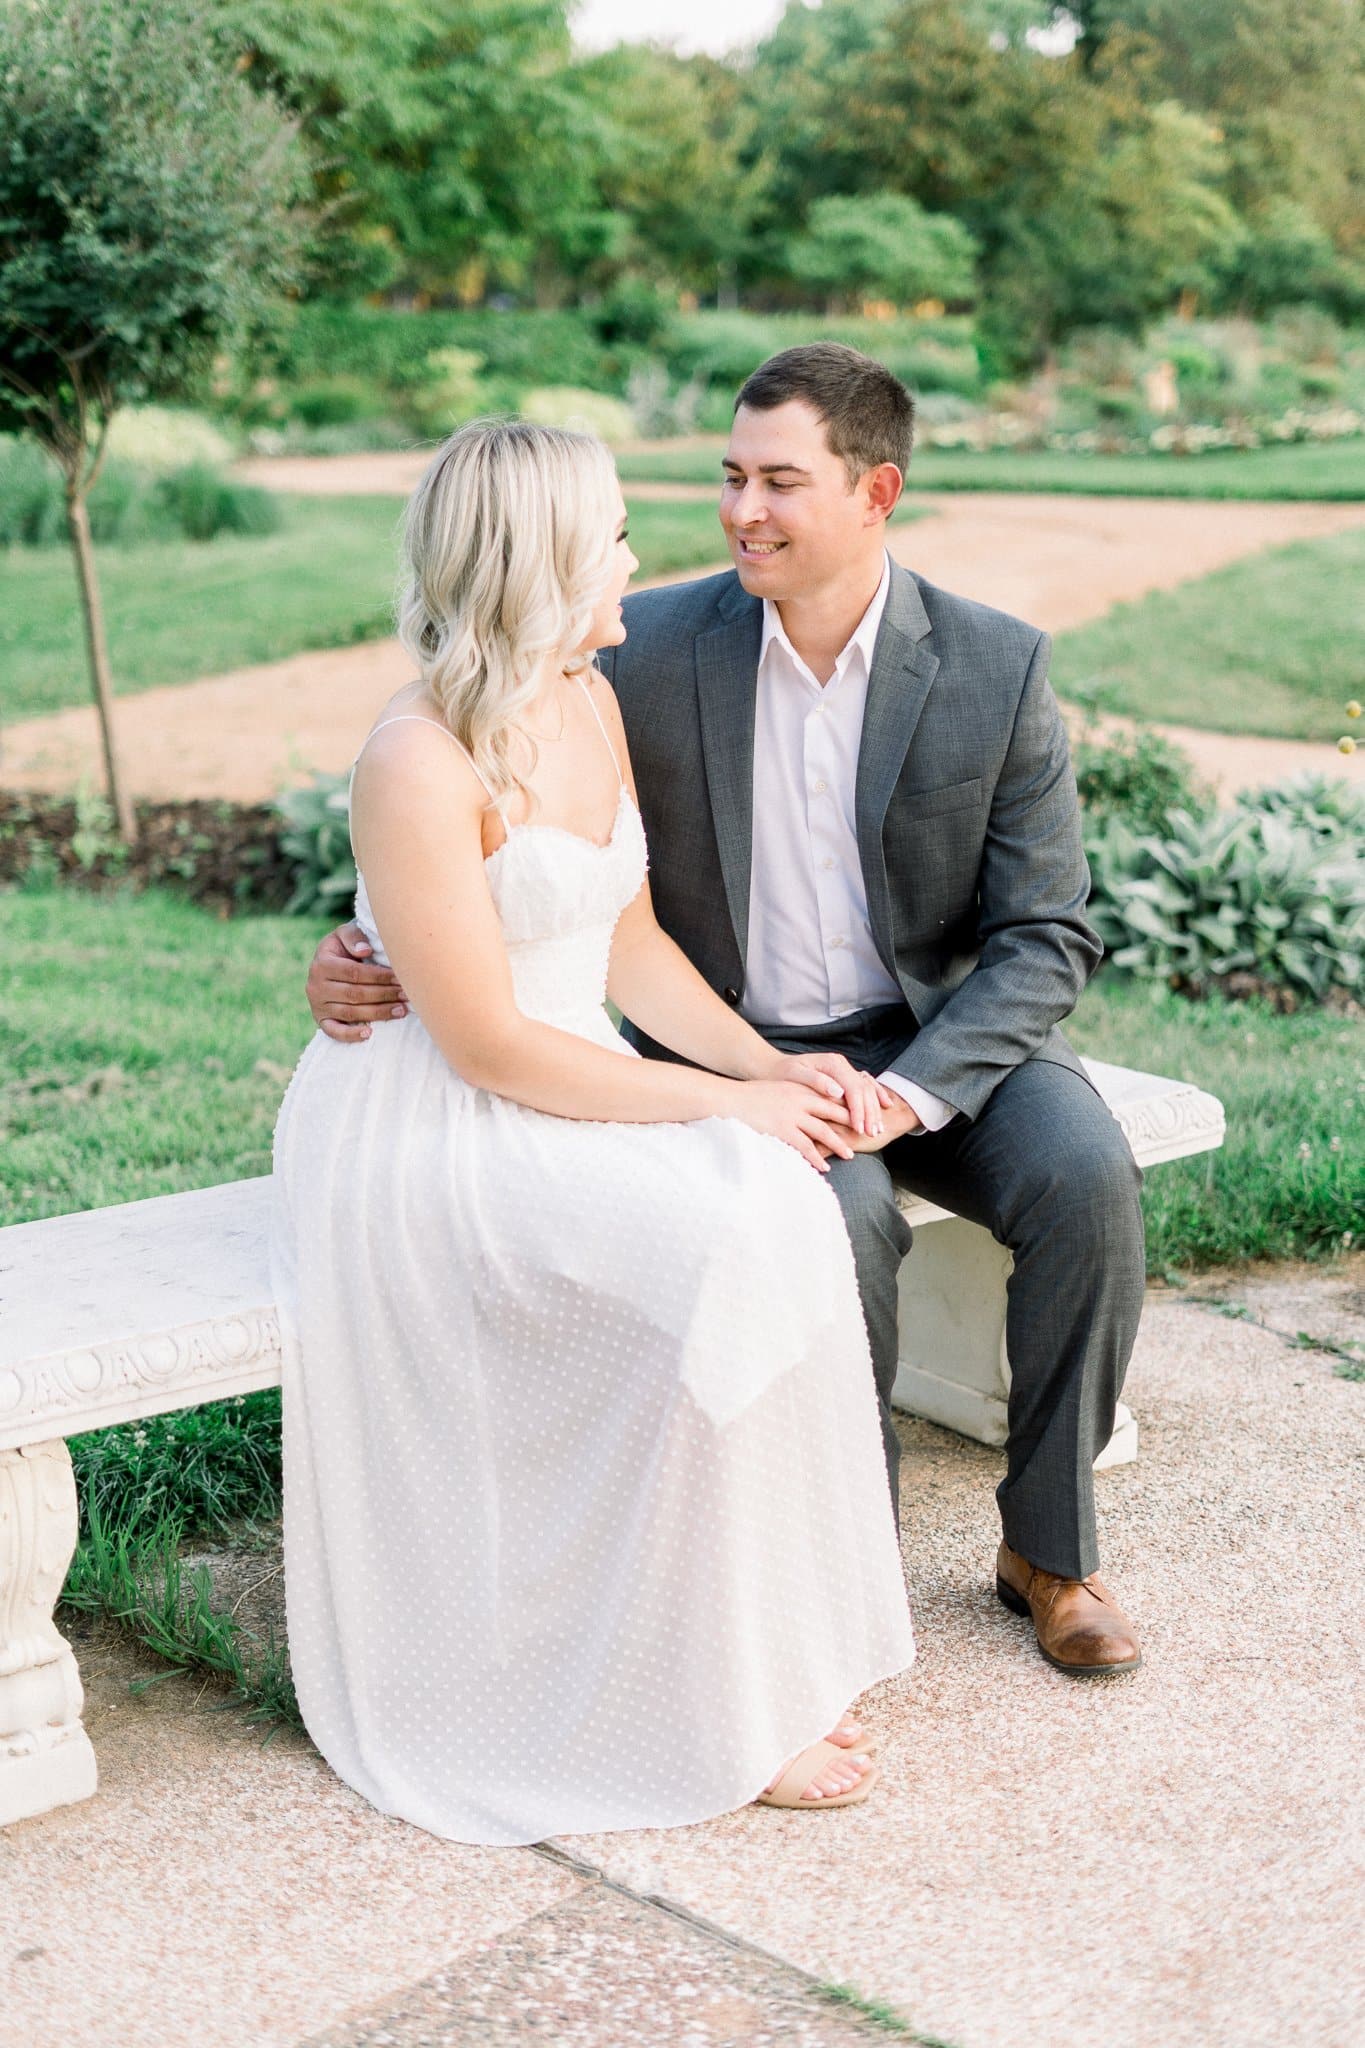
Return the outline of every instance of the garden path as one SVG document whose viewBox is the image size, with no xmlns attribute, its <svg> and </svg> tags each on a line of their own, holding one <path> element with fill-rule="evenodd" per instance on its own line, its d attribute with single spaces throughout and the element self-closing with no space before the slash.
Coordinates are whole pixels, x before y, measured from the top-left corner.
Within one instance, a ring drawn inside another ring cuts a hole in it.
<svg viewBox="0 0 1365 2048">
<path fill-rule="evenodd" d="M 1099 617 L 1113 605 L 1179 584 L 1263 549 L 1365 526 L 1365 504 L 1214 502 L 969 492 L 924 494 L 914 501 L 924 516 L 889 531 L 893 556 L 942 585 L 1058 632 Z M 119 703 L 119 721 L 132 791 L 149 799 L 203 796 L 254 802 L 319 771 L 347 766 L 379 705 L 411 674 L 407 659 L 394 639 L 339 649 L 316 651 L 182 685 L 148 690 Z M 5 728 L 0 756 L 0 784 L 57 793 L 101 780 L 94 711 L 75 707 Z M 1322 745 L 1164 728 L 1191 753 L 1198 772 L 1227 794 L 1313 767 L 1365 785 L 1365 749 L 1349 760 Z M 254 468 L 278 489 L 406 492 L 426 457 L 418 454 L 273 459 Z M 655 495 L 709 496 L 709 486 L 657 486 Z"/>
<path fill-rule="evenodd" d="M 1287 1268 L 1150 1291 L 1126 1390 L 1143 1431 L 1140 1461 L 1099 1475 L 1105 1576 L 1142 1630 L 1145 1666 L 1133 1676 L 1080 1683 L 1051 1671 L 990 1588 L 1002 1453 L 902 1416 L 905 1558 L 919 1641 L 918 1664 L 864 1696 L 885 1780 L 865 1806 L 816 1817 L 750 1807 L 693 1827 L 580 1837 L 537 1848 L 493 1850 L 443 1841 L 376 1811 L 336 1778 L 302 1734 L 285 1731 L 268 1746 L 211 1682 L 174 1674 L 115 1635 L 77 1634 L 101 1787 L 92 1799 L 10 1826 L 1 1842 L 10 1930 L 0 2042 L 153 2048 L 188 2039 L 205 2048 L 421 2048 L 475 2041 L 497 2048 L 724 2048 L 848 2048 L 899 2037 L 815 1995 L 811 1980 L 843 1982 L 901 2015 L 904 2039 L 972 2048 L 1240 2048 L 1277 2042 L 1357 2048 L 1365 2003 L 1363 1622 L 1356 1565 L 1364 1542 L 1365 1391 L 1333 1368 L 1365 1353 L 1365 1254 L 1329 1272 Z M 254 1628 L 283 1627 L 283 1583 L 274 1556 L 209 1558 L 217 1600 Z"/>
</svg>

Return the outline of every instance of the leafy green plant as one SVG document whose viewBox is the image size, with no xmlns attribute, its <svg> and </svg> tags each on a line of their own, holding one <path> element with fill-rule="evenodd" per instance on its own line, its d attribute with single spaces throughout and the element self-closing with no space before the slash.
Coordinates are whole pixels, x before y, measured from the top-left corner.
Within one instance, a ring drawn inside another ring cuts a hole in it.
<svg viewBox="0 0 1365 2048">
<path fill-rule="evenodd" d="M 386 407 L 385 397 L 377 385 L 362 377 L 341 374 L 300 384 L 281 395 L 286 415 L 309 427 L 322 427 L 348 423 L 384 414 Z"/>
<path fill-rule="evenodd" d="M 1178 807 L 1201 817 L 1212 807 L 1212 794 L 1197 779 L 1188 755 L 1161 734 L 1142 727 L 1117 731 L 1101 737 L 1088 726 L 1073 747 L 1073 762 L 1088 836 L 1099 830 L 1113 817 L 1123 818 L 1135 831 L 1162 831 L 1169 811 Z"/>
<path fill-rule="evenodd" d="M 84 1433 L 70 1440 L 71 1455 L 81 1506 L 81 1534 L 86 1535 L 96 1515 L 107 1530 L 137 1533 L 173 1512 L 186 1534 L 219 1534 L 244 1517 L 266 1517 L 277 1511 L 281 1484 L 280 1395 L 275 1387 Z"/>
<path fill-rule="evenodd" d="M 1218 983 L 1278 993 L 1290 1003 L 1322 999 L 1334 990 L 1357 999 L 1365 988 L 1365 858 L 1357 845 L 1330 839 L 1284 815 L 1240 808 L 1202 818 L 1180 809 L 1170 812 L 1164 834 L 1135 832 L 1121 817 L 1113 816 L 1087 847 L 1093 877 L 1089 914 L 1117 968 L 1199 994 Z"/>
<path fill-rule="evenodd" d="M 1254 815 L 1279 817 L 1315 834 L 1320 840 L 1365 846 L 1365 790 L 1356 788 L 1337 778 L 1311 771 L 1283 783 L 1240 793 L 1235 801 L 1238 810 Z"/>
<path fill-rule="evenodd" d="M 80 871 L 87 874 L 101 860 L 116 866 L 126 863 L 130 849 L 118 836 L 113 808 L 105 797 L 91 789 L 88 783 L 82 782 L 75 799 L 76 828 L 71 835 L 70 845 Z"/>
<path fill-rule="evenodd" d="M 406 395 L 406 409 L 422 432 L 440 437 L 489 408 L 490 396 L 481 376 L 485 359 L 477 351 L 452 345 L 434 350 L 426 357 L 424 380 Z"/>
<path fill-rule="evenodd" d="M 636 429 L 629 406 L 610 396 L 575 387 L 554 385 L 528 390 L 522 398 L 520 410 L 523 417 L 539 425 L 583 428 L 614 444 L 631 439 Z"/>
<path fill-rule="evenodd" d="M 167 473 L 198 463 L 220 468 L 230 462 L 235 452 L 229 436 L 200 413 L 184 407 L 131 406 L 116 414 L 110 424 L 108 440 L 109 453 L 140 470 Z"/>
<path fill-rule="evenodd" d="M 295 870 L 295 888 L 285 907 L 285 915 L 330 915 L 350 907 L 357 883 L 349 829 L 349 774 L 319 774 L 310 785 L 283 793 L 275 804 L 284 822 L 280 837 L 280 848 Z"/>
<path fill-rule="evenodd" d="M 258 536 L 276 531 L 281 521 L 277 500 L 260 487 L 239 484 L 206 464 L 193 464 L 161 479 L 157 494 L 179 530 L 188 540 L 207 541 L 224 532 Z"/>
<path fill-rule="evenodd" d="M 185 1530 L 178 1512 L 168 1511 L 134 1529 L 108 1526 L 93 1502 L 88 1512 L 88 1530 L 76 1548 L 61 1595 L 61 1610 L 104 1614 L 166 1662 L 168 1671 L 134 1683 L 139 1691 L 174 1669 L 201 1671 L 227 1681 L 224 1705 L 245 1708 L 248 1722 L 272 1722 L 267 1743 L 280 1726 L 302 1727 L 285 1646 L 275 1641 L 273 1628 L 264 1646 L 255 1640 L 232 1612 L 215 1608 L 212 1574 L 204 1562 L 186 1570 L 179 1553 Z"/>
<path fill-rule="evenodd" d="M 262 488 L 240 484 L 207 460 L 197 460 L 167 471 L 140 467 L 123 460 L 108 459 L 104 464 L 87 500 L 90 537 L 95 544 L 131 547 L 141 542 L 178 538 L 208 540 L 221 533 L 264 534 L 276 531 L 281 521 L 276 500 Z M 0 436 L 0 545 L 50 546 L 64 541 L 66 520 L 65 492 L 59 471 L 37 446 L 16 437 Z"/>
<path fill-rule="evenodd" d="M 268 369 L 286 388 L 345 375 L 365 380 L 394 395 L 421 387 L 428 378 L 432 353 L 448 348 L 476 351 L 484 360 L 488 377 L 531 385 L 562 381 L 597 389 L 617 388 L 610 357 L 584 315 L 565 310 L 418 310 L 351 304 L 320 298 L 300 303 L 253 367 Z"/>
</svg>

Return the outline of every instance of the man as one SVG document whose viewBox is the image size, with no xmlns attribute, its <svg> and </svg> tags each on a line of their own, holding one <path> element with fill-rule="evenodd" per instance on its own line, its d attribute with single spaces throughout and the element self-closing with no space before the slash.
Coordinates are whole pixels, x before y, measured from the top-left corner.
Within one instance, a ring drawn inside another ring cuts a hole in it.
<svg viewBox="0 0 1365 2048">
<path fill-rule="evenodd" d="M 1050 639 L 1017 619 L 941 591 L 890 561 L 883 537 L 910 459 L 911 395 L 883 366 L 841 344 L 789 348 L 760 367 L 739 391 L 719 507 L 735 572 L 631 595 L 624 605 L 628 639 L 601 659 L 620 701 L 641 799 L 658 920 L 722 996 L 782 1049 L 837 1051 L 884 1083 L 884 1147 L 829 1164 L 852 1244 L 869 1335 L 893 1502 L 898 1505 L 899 1446 L 889 1402 L 897 1367 L 897 1271 L 911 1238 L 893 1197 L 892 1172 L 916 1193 L 984 1226 L 1013 1251 L 1005 1337 L 1013 1375 L 996 1591 L 1016 1613 L 1031 1615 L 1042 1654 L 1075 1676 L 1133 1670 L 1141 1659 L 1134 1632 L 1097 1575 L 1092 1462 L 1108 1440 L 1142 1305 L 1145 1266 L 1139 1173 L 1123 1135 L 1060 1030 L 1103 951 L 1084 915 L 1089 883 L 1066 733 L 1046 678 Z M 357 1036 L 402 998 L 386 970 L 361 962 L 354 926 L 322 942 L 309 977 L 310 1007 L 332 1036 Z M 670 1056 L 627 1024 L 627 1033 L 646 1056 Z"/>
</svg>

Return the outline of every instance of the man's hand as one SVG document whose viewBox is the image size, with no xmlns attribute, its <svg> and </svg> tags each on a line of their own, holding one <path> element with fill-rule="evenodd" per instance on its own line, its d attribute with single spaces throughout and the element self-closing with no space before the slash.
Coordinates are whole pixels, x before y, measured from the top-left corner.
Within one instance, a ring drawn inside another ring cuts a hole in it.
<svg viewBox="0 0 1365 2048">
<path fill-rule="evenodd" d="M 886 1110 L 906 1106 L 901 1098 L 879 1084 L 874 1077 L 853 1067 L 843 1055 L 815 1051 L 783 1055 L 766 1077 L 798 1082 L 846 1103 L 851 1142 L 866 1135 L 885 1142 L 880 1133 Z"/>
<path fill-rule="evenodd" d="M 372 950 L 359 925 L 353 922 L 328 934 L 317 947 L 309 971 L 306 988 L 308 1003 L 316 1023 L 326 1035 L 340 1042 L 365 1040 L 371 1035 L 371 1023 L 407 1015 L 407 999 L 391 968 L 371 961 Z"/>
<path fill-rule="evenodd" d="M 921 1118 L 906 1100 L 895 1092 L 876 1083 L 880 1104 L 880 1129 L 859 1134 L 851 1130 L 846 1135 L 848 1146 L 856 1153 L 880 1151 L 897 1139 L 914 1133 L 921 1128 Z M 827 1149 L 823 1156 L 830 1156 Z"/>
<path fill-rule="evenodd" d="M 900 1095 L 878 1084 L 883 1103 L 880 1131 L 861 1136 L 850 1134 L 849 1141 L 855 1152 L 880 1151 L 897 1139 L 921 1130 L 922 1124 L 918 1112 Z"/>
</svg>

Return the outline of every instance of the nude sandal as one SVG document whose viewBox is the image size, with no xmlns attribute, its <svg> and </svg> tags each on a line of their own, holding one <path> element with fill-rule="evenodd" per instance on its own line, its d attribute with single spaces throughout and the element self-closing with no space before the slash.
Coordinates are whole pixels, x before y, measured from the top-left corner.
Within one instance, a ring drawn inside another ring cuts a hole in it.
<svg viewBox="0 0 1365 2048">
<path fill-rule="evenodd" d="M 880 1776 L 880 1767 L 874 1764 L 864 1771 L 858 1784 L 845 1793 L 825 1796 L 814 1800 L 802 1798 L 802 1794 L 816 1776 L 833 1761 L 857 1753 L 866 1753 L 865 1746 L 851 1750 L 820 1739 L 803 1749 L 771 1790 L 760 1794 L 753 1803 L 806 1811 L 815 1811 L 863 1802 Z"/>
</svg>

